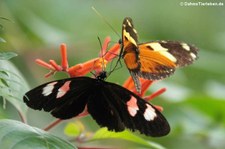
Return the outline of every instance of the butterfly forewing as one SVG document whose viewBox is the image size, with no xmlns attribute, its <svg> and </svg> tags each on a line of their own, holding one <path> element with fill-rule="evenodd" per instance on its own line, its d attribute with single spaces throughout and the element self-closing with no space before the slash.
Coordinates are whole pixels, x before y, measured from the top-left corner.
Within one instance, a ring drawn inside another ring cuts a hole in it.
<svg viewBox="0 0 225 149">
<path fill-rule="evenodd" d="M 191 64 L 198 58 L 197 54 L 198 50 L 195 46 L 182 42 L 172 41 L 159 41 L 159 44 L 161 44 L 161 46 L 167 49 L 168 49 L 168 53 L 169 53 L 176 59 L 175 63 L 177 67 L 180 67 L 185 66 Z"/>
<path fill-rule="evenodd" d="M 122 29 L 122 39 L 123 45 L 125 49 L 132 47 L 137 47 L 137 42 L 138 38 L 137 40 L 138 36 L 137 38 L 137 32 L 134 28 L 133 23 L 131 18 L 128 17 L 124 19 Z"/>
<path fill-rule="evenodd" d="M 131 18 L 125 18 L 123 23 L 122 32 L 122 43 L 123 57 L 126 64 L 129 69 L 135 71 L 140 69 L 139 56 L 139 51 L 137 45 L 137 33 L 133 26 L 133 24 Z"/>
<path fill-rule="evenodd" d="M 72 78 L 50 82 L 37 87 L 31 90 L 25 94 L 24 98 L 24 102 L 31 108 L 37 110 L 42 110 L 49 112 L 51 111 L 51 114 L 56 117 L 62 119 L 66 119 L 71 118 L 81 113 L 84 109 L 87 102 L 89 96 L 88 91 L 90 91 L 90 86 L 92 86 L 87 84 L 93 84 L 93 79 L 86 77 L 79 77 L 75 78 Z"/>
<path fill-rule="evenodd" d="M 139 71 L 140 73 L 141 64 L 139 58 L 139 50 L 137 44 L 138 39 L 137 32 L 134 28 L 133 23 L 131 18 L 127 17 L 126 17 L 123 22 L 122 31 L 122 46 L 121 50 L 122 56 L 127 67 L 135 83 L 136 90 L 137 89 L 140 93 L 141 89 L 141 85 L 138 76 Z"/>
</svg>

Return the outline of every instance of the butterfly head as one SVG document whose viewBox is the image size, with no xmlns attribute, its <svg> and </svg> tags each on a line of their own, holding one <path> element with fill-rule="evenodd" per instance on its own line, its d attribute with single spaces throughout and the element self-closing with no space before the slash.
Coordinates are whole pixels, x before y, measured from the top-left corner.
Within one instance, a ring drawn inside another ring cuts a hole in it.
<svg viewBox="0 0 225 149">
<path fill-rule="evenodd" d="M 95 78 L 98 80 L 105 80 L 107 77 L 107 72 L 105 71 L 101 71 L 103 72 L 100 72 L 98 76 Z"/>
</svg>

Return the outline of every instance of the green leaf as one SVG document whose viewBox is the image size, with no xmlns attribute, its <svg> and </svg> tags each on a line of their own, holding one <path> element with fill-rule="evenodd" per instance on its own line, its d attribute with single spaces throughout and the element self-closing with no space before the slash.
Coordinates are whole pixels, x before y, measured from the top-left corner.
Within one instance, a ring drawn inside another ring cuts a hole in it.
<svg viewBox="0 0 225 149">
<path fill-rule="evenodd" d="M 74 137 L 76 137 L 80 135 L 84 129 L 84 127 L 82 123 L 78 121 L 77 121 L 73 123 L 72 122 L 67 124 L 64 130 L 64 133 L 69 136 Z"/>
<path fill-rule="evenodd" d="M 164 149 L 164 147 L 154 142 L 148 141 L 150 140 L 145 140 L 142 138 L 133 134 L 132 132 L 126 130 L 122 132 L 116 132 L 108 131 L 107 128 L 102 128 L 98 130 L 94 135 L 92 139 L 92 140 L 109 139 L 120 139 L 132 142 L 137 144 L 142 145 L 146 147 L 157 149 Z"/>
<path fill-rule="evenodd" d="M 38 149 L 64 149 L 62 148 L 69 149 L 74 149 L 75 147 L 71 144 L 70 143 L 55 136 L 49 133 L 37 128 L 29 126 L 29 125 L 22 123 L 18 121 L 10 120 L 0 120 L 0 144 L 1 148 L 8 149 L 31 149 L 29 148 Z"/>
<path fill-rule="evenodd" d="M 217 123 L 223 124 L 224 127 L 225 125 L 225 100 L 223 99 L 218 99 L 207 97 L 197 97 L 190 99 L 185 102 L 190 105 L 192 107 L 205 114 L 205 115 L 209 117 Z M 203 105 L 204 103 L 204 107 Z"/>
<path fill-rule="evenodd" d="M 5 80 L 3 78 L 9 75 L 5 72 L 4 71 L 0 71 L 0 86 L 4 86 L 9 87 L 9 86 Z"/>
<path fill-rule="evenodd" d="M 0 16 L 0 19 L 8 21 L 11 21 L 12 22 L 10 19 L 3 17 Z"/>
<path fill-rule="evenodd" d="M 5 99 L 0 96 L 0 102 L 2 99 L 3 103 L 2 101 L 2 106 L 0 106 L 0 119 L 8 118 L 7 117 L 8 115 L 6 114 L 8 114 L 5 109 L 6 101 Z"/>
<path fill-rule="evenodd" d="M 0 37 L 0 42 L 4 42 L 5 44 L 6 40 L 3 39 L 3 38 Z M 1 25 L 0 25 L 1 26 Z M 1 27 L 0 28 L 1 28 Z"/>
<path fill-rule="evenodd" d="M 13 52 L 1 52 L 0 55 L 0 60 L 8 60 L 16 56 L 17 56 L 17 54 Z"/>
<path fill-rule="evenodd" d="M 0 79 L 0 84 L 4 85 L 5 86 L 9 87 L 9 86 L 5 80 L 1 78 Z"/>
<path fill-rule="evenodd" d="M 9 102 L 21 113 L 24 119 L 28 108 L 27 107 L 23 101 L 23 96 L 25 93 L 25 92 L 29 90 L 28 84 L 27 83 L 19 71 L 12 63 L 8 61 L 0 60 L 0 96 L 2 96 L 2 99 L 6 99 Z M 7 104 L 6 107 L 7 109 Z"/>
</svg>

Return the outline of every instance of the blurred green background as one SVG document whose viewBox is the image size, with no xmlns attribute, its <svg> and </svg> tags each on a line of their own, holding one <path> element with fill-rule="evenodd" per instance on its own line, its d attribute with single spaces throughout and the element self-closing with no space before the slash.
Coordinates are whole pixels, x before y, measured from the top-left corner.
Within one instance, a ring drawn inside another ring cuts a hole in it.
<svg viewBox="0 0 225 149">
<path fill-rule="evenodd" d="M 139 42 L 145 42 L 153 40 L 175 40 L 182 41 L 193 44 L 199 48 L 199 59 L 192 65 L 186 68 L 177 70 L 175 74 L 167 79 L 153 84 L 149 89 L 149 94 L 163 87 L 167 87 L 167 92 L 153 100 L 154 104 L 162 105 L 164 109 L 163 113 L 168 120 L 171 126 L 171 133 L 167 136 L 160 138 L 154 138 L 142 136 L 144 139 L 156 142 L 167 148 L 178 149 L 184 149 L 192 147 L 198 149 L 225 148 L 225 71 L 224 67 L 225 61 L 225 2 L 221 0 L 201 1 L 202 2 L 222 2 L 224 6 L 181 6 L 181 2 L 196 2 L 195 0 L 189 1 L 176 0 L 172 1 L 137 0 L 126 0 L 122 1 L 116 0 L 111 1 L 107 0 L 47 0 L 30 1 L 22 0 L 0 0 L 0 16 L 11 20 L 12 21 L 0 20 L 2 27 L 0 31 L 0 37 L 7 41 L 0 43 L 0 52 L 5 51 L 13 51 L 19 55 L 10 61 L 17 67 L 31 88 L 55 78 L 62 78 L 62 75 L 47 79 L 42 76 L 48 71 L 36 65 L 34 61 L 37 57 L 45 60 L 54 59 L 60 62 L 59 47 L 61 43 L 66 43 L 68 47 L 69 63 L 72 65 L 84 62 L 92 58 L 97 57 L 101 47 L 97 38 L 98 36 L 103 41 L 106 36 L 111 36 L 111 46 L 121 38 L 121 31 L 123 18 L 127 16 L 132 17 L 136 29 L 139 35 Z M 29 124 L 41 128 L 54 119 L 51 115 L 47 113 L 30 110 L 27 114 Z M 116 82 L 122 84 L 129 74 L 125 66 L 112 74 L 107 81 Z M 6 109 L 1 108 L 1 118 L 19 119 L 17 113 L 9 103 Z M 90 117 L 81 119 L 89 130 L 93 130 L 99 128 Z M 116 34 L 91 8 L 93 6 L 104 16 L 117 32 Z M 50 132 L 65 138 L 63 134 L 64 123 Z"/>
</svg>

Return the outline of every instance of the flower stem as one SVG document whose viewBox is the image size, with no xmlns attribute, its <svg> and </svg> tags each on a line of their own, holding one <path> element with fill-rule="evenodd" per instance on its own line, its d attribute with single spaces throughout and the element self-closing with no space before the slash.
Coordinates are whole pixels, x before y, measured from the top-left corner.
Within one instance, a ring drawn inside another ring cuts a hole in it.
<svg viewBox="0 0 225 149">
<path fill-rule="evenodd" d="M 26 122 L 27 124 L 26 119 L 20 111 L 18 111 L 19 115 L 21 119 L 21 123 L 22 122 L 26 124 Z"/>
<path fill-rule="evenodd" d="M 59 124 L 62 120 L 60 119 L 58 119 L 56 120 L 51 123 L 46 127 L 42 130 L 48 131 L 52 128 Z"/>
</svg>

